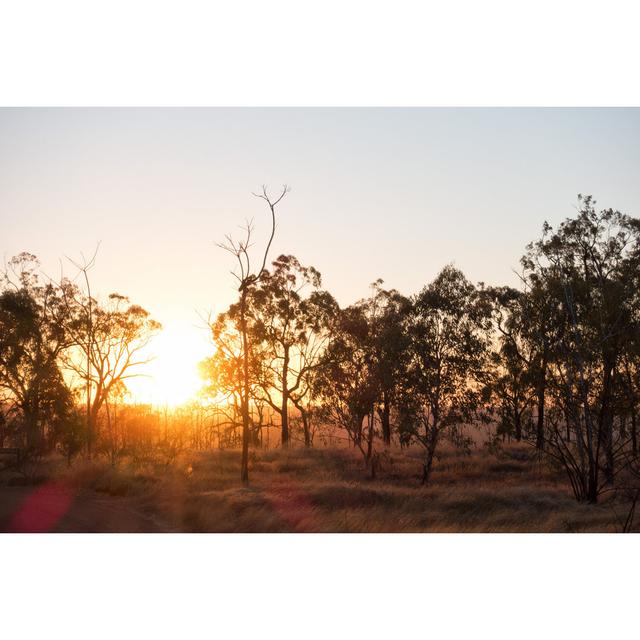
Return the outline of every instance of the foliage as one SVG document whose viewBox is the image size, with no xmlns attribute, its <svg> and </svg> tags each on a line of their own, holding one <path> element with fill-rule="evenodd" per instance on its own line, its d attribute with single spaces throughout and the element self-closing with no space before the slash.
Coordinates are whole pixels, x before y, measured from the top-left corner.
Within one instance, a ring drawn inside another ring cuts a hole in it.
<svg viewBox="0 0 640 640">
<path fill-rule="evenodd" d="M 20 445 L 30 452 L 53 448 L 56 434 L 73 409 L 72 396 L 63 379 L 59 366 L 59 357 L 68 344 L 68 337 L 58 320 L 64 306 L 60 294 L 53 285 L 42 283 L 36 272 L 38 262 L 34 255 L 23 253 L 11 260 L 3 278 L 3 288 L 0 294 L 0 388 L 5 394 L 6 420 L 12 422 L 13 432 Z"/>
<path fill-rule="evenodd" d="M 413 306 L 407 322 L 407 329 L 410 340 L 408 362 L 402 400 L 402 419 L 400 427 L 405 439 L 418 442 L 426 449 L 423 471 L 423 482 L 428 482 L 437 445 L 445 434 L 464 444 L 465 440 L 460 431 L 461 426 L 473 420 L 481 402 L 480 385 L 484 375 L 488 345 L 488 320 L 485 307 L 475 288 L 458 269 L 447 265 L 432 282 L 413 299 Z"/>
</svg>

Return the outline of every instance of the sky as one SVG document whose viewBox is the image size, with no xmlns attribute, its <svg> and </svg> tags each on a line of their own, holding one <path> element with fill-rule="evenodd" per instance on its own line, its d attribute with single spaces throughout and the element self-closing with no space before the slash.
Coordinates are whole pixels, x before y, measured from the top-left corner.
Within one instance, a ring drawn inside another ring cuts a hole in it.
<svg viewBox="0 0 640 640">
<path fill-rule="evenodd" d="M 275 194 L 284 182 L 292 188 L 278 209 L 278 225 L 271 255 L 291 254 L 322 272 L 324 285 L 344 306 L 369 294 L 369 284 L 378 278 L 406 294 L 415 293 L 451 261 L 473 281 L 515 285 L 517 264 L 527 243 L 538 238 L 545 219 L 554 225 L 575 213 L 578 193 L 592 194 L 600 204 L 640 217 L 640 109 L 269 108 L 204 108 L 38 109 L 0 109 L 0 250 L 6 259 L 24 250 L 39 256 L 45 273 L 75 275 L 65 255 L 76 260 L 100 247 L 92 278 L 93 289 L 103 298 L 115 290 L 148 309 L 166 329 L 155 341 L 151 378 L 135 382 L 137 397 L 158 403 L 184 399 L 197 383 L 196 363 L 211 350 L 202 317 L 223 311 L 234 298 L 233 258 L 216 246 L 227 234 L 238 235 L 245 219 L 254 219 L 257 250 L 269 229 L 269 214 L 264 202 L 251 195 L 265 183 Z"/>
</svg>

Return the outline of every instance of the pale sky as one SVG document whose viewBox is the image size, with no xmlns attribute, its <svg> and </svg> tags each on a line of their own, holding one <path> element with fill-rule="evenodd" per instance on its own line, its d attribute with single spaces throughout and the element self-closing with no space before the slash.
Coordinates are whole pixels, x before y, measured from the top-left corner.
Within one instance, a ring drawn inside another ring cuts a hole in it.
<svg viewBox="0 0 640 640">
<path fill-rule="evenodd" d="M 454 262 L 471 280 L 515 285 L 513 272 L 527 242 L 537 238 L 545 218 L 553 225 L 574 213 L 578 193 L 592 193 L 600 204 L 640 217 L 640 109 L 279 109 L 0 109 L 0 249 L 6 258 L 26 250 L 39 256 L 47 273 L 59 274 L 58 258 L 90 253 L 102 242 L 92 282 L 100 297 L 117 290 L 148 309 L 167 329 L 157 343 L 156 377 L 165 383 L 140 383 L 139 396 L 161 402 L 177 369 L 184 380 L 195 380 L 195 363 L 207 353 L 207 338 L 197 312 L 221 312 L 235 296 L 231 257 L 214 245 L 249 217 L 255 219 L 257 243 L 268 229 L 268 210 L 250 194 L 264 183 L 276 190 L 286 182 L 292 189 L 278 210 L 278 226 L 271 256 L 289 252 L 322 271 L 324 284 L 344 306 L 366 295 L 376 277 L 407 294 L 416 292 L 448 262 Z"/>
</svg>

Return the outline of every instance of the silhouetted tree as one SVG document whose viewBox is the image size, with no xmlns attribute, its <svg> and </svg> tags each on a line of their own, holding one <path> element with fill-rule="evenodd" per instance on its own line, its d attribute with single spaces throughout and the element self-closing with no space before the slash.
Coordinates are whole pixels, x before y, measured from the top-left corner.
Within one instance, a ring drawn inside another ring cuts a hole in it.
<svg viewBox="0 0 640 640">
<path fill-rule="evenodd" d="M 260 381 L 267 402 L 280 417 L 282 445 L 286 447 L 289 442 L 289 401 L 293 403 L 301 413 L 305 436 L 305 445 L 310 446 L 309 417 L 304 400 L 310 393 L 310 374 L 323 364 L 329 327 L 336 313 L 337 305 L 330 294 L 320 290 L 322 276 L 315 268 L 302 266 L 296 257 L 282 255 L 272 263 L 272 271 L 264 276 L 251 298 L 252 330 L 254 342 L 262 344 L 264 356 L 260 364 L 261 372 Z M 304 296 L 309 288 L 311 293 Z"/>
<path fill-rule="evenodd" d="M 251 356 L 250 352 L 251 348 L 249 336 L 248 317 L 249 313 L 248 302 L 251 291 L 260 281 L 263 277 L 268 255 L 275 233 L 276 220 L 275 215 L 276 207 L 289 190 L 286 184 L 277 198 L 272 199 L 264 186 L 261 194 L 253 194 L 265 201 L 269 208 L 271 216 L 271 232 L 260 262 L 260 266 L 256 272 L 252 272 L 249 251 L 251 244 L 251 238 L 252 228 L 250 224 L 246 226 L 244 239 L 236 241 L 227 235 L 227 243 L 219 245 L 232 254 L 236 259 L 240 273 L 233 273 L 239 283 L 238 324 L 238 330 L 241 336 L 242 346 L 242 373 L 241 408 L 243 422 L 242 437 L 241 480 L 245 484 L 249 483 L 248 455 L 250 436 L 250 375 L 249 369 Z"/>
<path fill-rule="evenodd" d="M 240 303 L 233 303 L 227 311 L 219 314 L 213 322 L 209 322 L 214 348 L 214 354 L 200 363 L 200 374 L 207 383 L 203 391 L 206 398 L 215 404 L 220 415 L 224 418 L 222 422 L 218 422 L 218 426 L 233 432 L 238 428 L 243 429 L 243 396 L 245 389 L 243 337 L 239 329 L 240 323 Z M 255 406 L 263 400 L 263 392 L 260 383 L 260 369 L 262 361 L 266 358 L 262 344 L 253 342 L 249 352 L 248 381 L 249 403 Z M 250 439 L 255 442 L 256 438 L 255 426 L 250 422 Z M 251 316 L 246 322 L 250 333 Z"/>
<path fill-rule="evenodd" d="M 537 391 L 532 365 L 535 357 L 535 349 L 525 335 L 525 320 L 523 316 L 525 297 L 523 293 L 509 287 L 493 287 L 484 290 L 482 294 L 488 298 L 497 334 L 495 348 L 491 353 L 487 376 L 486 396 L 492 407 L 491 413 L 497 413 L 499 420 L 499 434 L 512 436 L 518 441 L 522 440 L 525 416 L 531 417 L 531 407 Z"/>
<path fill-rule="evenodd" d="M 411 307 L 410 301 L 394 289 L 386 290 L 382 288 L 383 280 L 378 280 L 372 284 L 372 296 L 364 303 L 371 328 L 375 375 L 377 379 L 379 394 L 376 405 L 377 414 L 380 420 L 383 442 L 390 446 L 392 429 L 391 420 L 391 412 L 397 405 L 397 400 L 406 366 L 409 342 L 405 324 L 406 317 Z"/>
<path fill-rule="evenodd" d="M 413 300 L 413 307 L 408 318 L 407 327 L 410 340 L 408 365 L 403 389 L 400 427 L 406 440 L 414 440 L 425 448 L 422 482 L 428 483 L 437 446 L 444 435 L 459 436 L 458 428 L 472 420 L 481 402 L 481 384 L 483 379 L 488 349 L 488 315 L 474 287 L 457 268 L 446 266 L 431 284 L 424 288 Z"/>
<path fill-rule="evenodd" d="M 152 359 L 144 353 L 151 339 L 161 328 L 160 324 L 151 318 L 149 313 L 139 305 L 131 304 L 128 298 L 116 293 L 110 294 L 106 304 L 102 305 L 88 294 L 84 294 L 68 280 L 62 283 L 65 311 L 60 320 L 73 343 L 61 354 L 65 366 L 83 380 L 87 390 L 87 407 L 88 423 L 87 446 L 90 455 L 97 436 L 98 415 L 110 393 L 131 378 L 141 375 L 140 368 Z"/>
<path fill-rule="evenodd" d="M 363 420 L 372 414 L 376 400 L 379 396 L 379 386 L 375 368 L 372 330 L 365 309 L 362 305 L 355 305 L 342 310 L 333 330 L 331 341 L 328 347 L 326 364 L 318 370 L 314 380 L 314 392 L 321 401 L 324 409 L 324 417 L 328 422 L 345 430 L 350 441 L 363 455 L 368 464 L 372 453 L 363 437 Z M 370 423 L 369 443 L 371 440 L 373 424 Z"/>
<path fill-rule="evenodd" d="M 313 392 L 315 376 L 330 362 L 330 353 L 328 349 L 333 335 L 333 329 L 339 316 L 339 306 L 331 294 L 325 291 L 313 292 L 304 303 L 307 326 L 307 330 L 302 337 L 296 355 L 295 373 L 297 380 L 290 392 L 290 399 L 299 412 L 302 423 L 305 446 L 310 447 L 312 442 L 312 434 L 311 421 L 318 414 L 316 399 Z"/>
<path fill-rule="evenodd" d="M 628 443 L 619 429 L 615 429 L 616 404 L 622 395 L 616 387 L 624 378 L 620 374 L 625 346 L 638 330 L 638 289 L 640 277 L 640 222 L 611 209 L 596 212 L 592 197 L 580 197 L 581 209 L 575 218 L 566 220 L 555 231 L 545 223 L 542 239 L 530 246 L 524 259 L 525 281 L 543 290 L 550 309 L 555 309 L 552 319 L 558 328 L 552 350 L 552 375 L 558 405 L 564 403 L 566 419 L 573 425 L 576 443 L 569 443 L 562 429 L 554 428 L 549 435 L 552 455 L 561 462 L 567 471 L 577 498 L 595 502 L 604 485 L 611 482 Z"/>
<path fill-rule="evenodd" d="M 13 418 L 23 446 L 29 451 L 36 452 L 55 445 L 55 434 L 64 431 L 65 423 L 70 420 L 73 412 L 73 401 L 71 393 L 65 383 L 59 367 L 59 356 L 68 345 L 70 338 L 58 320 L 64 312 L 64 305 L 59 291 L 52 284 L 42 284 L 36 271 L 39 264 L 35 256 L 24 252 L 11 260 L 2 278 L 2 289 L 0 295 L 0 389 L 4 391 L 5 421 Z"/>
</svg>

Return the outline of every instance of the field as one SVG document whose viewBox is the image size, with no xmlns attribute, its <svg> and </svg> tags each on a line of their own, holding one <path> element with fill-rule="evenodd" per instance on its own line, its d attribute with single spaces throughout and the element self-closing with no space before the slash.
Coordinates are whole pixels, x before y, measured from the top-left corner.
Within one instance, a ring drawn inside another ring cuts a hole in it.
<svg viewBox="0 0 640 640">
<path fill-rule="evenodd" d="M 562 473 L 547 466 L 528 445 L 506 445 L 494 453 L 480 447 L 469 454 L 453 449 L 444 449 L 435 466 L 431 482 L 426 488 L 420 484 L 420 450 L 391 448 L 384 456 L 376 478 L 370 478 L 359 454 L 347 448 L 279 449 L 252 452 L 250 487 L 243 487 L 238 480 L 239 451 L 225 451 L 185 454 L 171 463 L 123 464 L 115 468 L 101 462 L 78 461 L 68 470 L 61 460 L 47 460 L 30 479 L 5 470 L 0 477 L 0 529 L 6 531 L 103 532 L 619 532 L 627 512 L 625 505 L 604 499 L 597 505 L 578 504 L 572 497 Z"/>
</svg>

